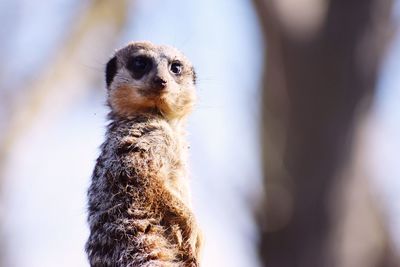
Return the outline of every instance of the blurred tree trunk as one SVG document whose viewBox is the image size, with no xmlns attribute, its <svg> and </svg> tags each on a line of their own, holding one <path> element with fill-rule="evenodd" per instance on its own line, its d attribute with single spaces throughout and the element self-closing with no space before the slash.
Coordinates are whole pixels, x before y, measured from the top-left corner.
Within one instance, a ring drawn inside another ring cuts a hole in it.
<svg viewBox="0 0 400 267">
<path fill-rule="evenodd" d="M 355 179 L 357 172 L 345 171 L 346 164 L 352 157 L 352 141 L 360 112 L 360 108 L 369 106 L 372 98 L 383 53 L 390 39 L 392 30 L 391 17 L 392 0 L 330 0 L 253 0 L 258 13 L 266 45 L 262 111 L 263 117 L 263 152 L 266 198 L 260 212 L 260 255 L 264 266 L 283 267 L 367 266 L 376 267 L 400 266 L 395 264 L 387 232 L 376 205 L 363 179 Z M 357 227 L 343 229 L 352 223 L 345 224 L 342 220 L 355 221 Z M 360 250 L 353 244 L 364 243 Z M 350 197 L 358 191 L 359 199 Z M 337 237 L 338 232 L 345 233 L 345 237 Z M 373 238 L 362 238 L 372 234 Z M 355 234 L 355 229 L 362 229 Z"/>
</svg>

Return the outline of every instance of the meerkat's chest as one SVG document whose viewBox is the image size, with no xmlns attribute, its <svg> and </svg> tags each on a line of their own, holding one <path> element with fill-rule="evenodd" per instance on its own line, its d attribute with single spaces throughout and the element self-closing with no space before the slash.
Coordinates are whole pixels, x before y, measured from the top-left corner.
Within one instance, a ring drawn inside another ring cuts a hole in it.
<svg viewBox="0 0 400 267">
<path fill-rule="evenodd" d="M 165 183 L 170 190 L 175 195 L 183 200 L 188 200 L 188 183 L 187 160 L 187 146 L 185 141 L 179 136 L 172 136 L 173 140 L 169 153 L 168 157 L 170 162 L 169 161 L 168 177 L 165 181 Z"/>
<path fill-rule="evenodd" d="M 137 175 L 136 179 L 159 179 L 170 192 L 180 199 L 186 202 L 190 202 L 188 177 L 187 172 L 187 153 L 188 147 L 184 133 L 179 127 L 173 127 L 169 124 L 163 121 L 155 121 L 131 125 L 118 133 L 125 133 L 117 138 L 115 149 L 117 153 L 126 153 L 126 161 L 131 167 Z"/>
</svg>

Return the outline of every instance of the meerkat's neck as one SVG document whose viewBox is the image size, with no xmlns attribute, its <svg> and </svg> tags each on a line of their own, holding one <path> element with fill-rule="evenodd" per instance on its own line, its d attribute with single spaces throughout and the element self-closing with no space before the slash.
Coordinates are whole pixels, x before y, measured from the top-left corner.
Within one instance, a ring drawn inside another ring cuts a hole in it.
<svg viewBox="0 0 400 267">
<path fill-rule="evenodd" d="M 164 120 L 170 125 L 171 129 L 178 133 L 182 133 L 185 131 L 184 129 L 186 125 L 186 117 L 175 118 L 169 119 L 162 115 L 161 113 L 157 112 L 140 112 L 127 116 L 126 115 L 122 116 L 112 111 L 108 114 L 108 119 L 111 121 L 119 121 L 136 120 L 139 118 L 142 120 L 151 120 L 155 119 L 160 120 Z"/>
<path fill-rule="evenodd" d="M 167 120 L 167 121 L 171 127 L 173 129 L 177 131 L 183 131 L 186 126 L 186 118 L 178 118 L 180 119 L 175 119 Z"/>
</svg>

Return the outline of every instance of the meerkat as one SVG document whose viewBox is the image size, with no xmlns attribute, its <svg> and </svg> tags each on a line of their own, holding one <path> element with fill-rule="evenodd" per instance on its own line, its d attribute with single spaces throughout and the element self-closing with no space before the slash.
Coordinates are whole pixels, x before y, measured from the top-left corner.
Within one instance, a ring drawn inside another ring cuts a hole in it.
<svg viewBox="0 0 400 267">
<path fill-rule="evenodd" d="M 147 42 L 133 42 L 116 52 L 106 65 L 105 77 L 107 89 L 107 103 L 110 109 L 108 117 L 110 122 L 107 128 L 105 141 L 101 147 L 101 153 L 97 160 L 88 192 L 88 219 L 90 234 L 85 247 L 91 267 L 178 266 L 199 266 L 199 256 L 201 244 L 201 235 L 192 210 L 188 185 L 187 164 L 186 156 L 188 147 L 185 137 L 185 119 L 192 109 L 195 101 L 195 72 L 191 64 L 185 56 L 173 47 L 157 45 Z"/>
</svg>

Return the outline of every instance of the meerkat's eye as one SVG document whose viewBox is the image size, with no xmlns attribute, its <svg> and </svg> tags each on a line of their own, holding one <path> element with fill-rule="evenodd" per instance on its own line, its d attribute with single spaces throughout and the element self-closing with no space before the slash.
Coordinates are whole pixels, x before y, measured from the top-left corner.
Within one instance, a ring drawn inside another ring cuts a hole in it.
<svg viewBox="0 0 400 267">
<path fill-rule="evenodd" d="M 183 65 L 179 62 L 173 62 L 170 67 L 171 72 L 177 75 L 181 74 L 183 67 Z"/>
<path fill-rule="evenodd" d="M 127 66 L 127 68 L 131 71 L 134 77 L 134 78 L 139 79 L 142 77 L 151 69 L 152 63 L 151 59 L 147 57 L 143 56 L 135 56 L 137 57 L 133 57 L 128 61 Z"/>
</svg>

